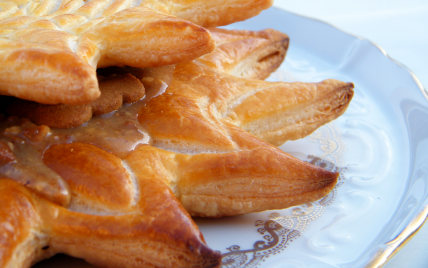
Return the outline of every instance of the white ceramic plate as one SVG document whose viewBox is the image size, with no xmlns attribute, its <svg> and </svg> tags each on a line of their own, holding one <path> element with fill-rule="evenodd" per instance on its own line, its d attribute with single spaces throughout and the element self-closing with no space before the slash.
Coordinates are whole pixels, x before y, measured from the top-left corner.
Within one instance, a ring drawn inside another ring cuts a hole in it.
<svg viewBox="0 0 428 268">
<path fill-rule="evenodd" d="M 288 34 L 291 41 L 286 60 L 279 70 L 271 76 L 270 80 L 317 82 L 324 79 L 332 78 L 353 82 L 355 86 L 355 95 L 347 112 L 336 121 L 323 127 L 305 139 L 287 143 L 280 148 L 295 156 L 323 167 L 341 172 L 340 182 L 332 194 L 320 201 L 291 209 L 258 213 L 243 216 L 217 219 L 196 219 L 209 246 L 223 253 L 223 267 L 267 267 L 375 267 L 382 264 L 420 225 L 426 219 L 428 198 L 428 95 L 414 76 L 405 68 L 387 57 L 383 51 L 369 41 L 347 34 L 325 23 L 296 15 L 278 9 L 272 8 L 254 18 L 227 28 L 259 30 L 266 28 L 273 28 Z M 40 264 L 36 267 L 58 267 L 59 261 L 62 267 L 93 267 L 78 260 L 65 257 L 60 257 Z"/>
</svg>

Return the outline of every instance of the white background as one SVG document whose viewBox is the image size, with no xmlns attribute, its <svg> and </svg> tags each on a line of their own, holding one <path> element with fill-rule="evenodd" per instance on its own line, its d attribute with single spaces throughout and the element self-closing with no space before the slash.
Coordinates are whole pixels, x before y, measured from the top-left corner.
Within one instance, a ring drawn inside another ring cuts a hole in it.
<svg viewBox="0 0 428 268">
<path fill-rule="evenodd" d="M 327 22 L 348 33 L 368 39 L 384 49 L 390 57 L 402 64 L 412 71 L 421 82 L 424 87 L 428 88 L 428 0 L 362 0 L 358 1 L 340 0 L 275 0 L 274 6 L 301 15 L 318 19 Z M 411 267 L 415 268 L 428 267 L 428 224 L 426 224 L 406 246 L 385 266 L 386 268 Z"/>
</svg>

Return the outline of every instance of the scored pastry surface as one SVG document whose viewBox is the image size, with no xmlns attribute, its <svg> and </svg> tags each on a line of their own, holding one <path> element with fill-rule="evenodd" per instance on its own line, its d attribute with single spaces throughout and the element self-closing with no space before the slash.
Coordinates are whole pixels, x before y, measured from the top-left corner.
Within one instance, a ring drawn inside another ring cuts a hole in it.
<svg viewBox="0 0 428 268">
<path fill-rule="evenodd" d="M 346 108 L 352 93 L 349 89 L 352 85 L 333 80 L 329 80 L 321 83 L 281 83 L 255 82 L 247 87 L 246 93 L 235 100 L 235 104 L 228 103 L 228 108 L 233 108 L 233 112 L 229 111 L 221 112 L 236 124 L 255 135 L 276 145 L 280 145 L 287 140 L 294 140 L 306 136 L 320 126 L 332 120 L 341 114 Z M 119 68 L 114 67 L 98 70 L 101 75 L 108 76 L 100 81 L 101 92 L 105 91 L 96 102 L 80 106 L 70 105 L 45 105 L 22 100 L 16 100 L 9 104 L 8 114 L 28 118 L 37 124 L 41 124 L 56 128 L 66 128 L 75 127 L 89 120 L 92 116 L 111 112 L 119 108 L 122 103 L 132 103 L 142 97 L 143 88 L 138 79 L 147 86 L 159 82 L 152 79 L 155 68 Z M 288 47 L 288 36 L 273 30 L 266 30 L 257 32 L 240 30 L 241 31 L 211 28 L 210 31 L 218 47 L 214 52 L 205 55 L 195 60 L 216 73 L 219 78 L 222 73 L 235 76 L 227 78 L 237 86 L 241 86 L 238 77 L 258 79 L 264 79 L 281 64 L 284 58 Z M 131 97 L 122 98 L 124 92 L 142 92 Z M 171 80 L 169 70 L 165 70 L 162 80 Z M 292 100 L 296 100 L 296 92 L 301 92 L 301 98 L 293 104 Z M 125 90 L 125 87 L 142 88 L 139 90 Z M 251 109 L 251 117 L 242 114 Z M 238 106 L 236 101 L 243 101 Z M 270 122 L 265 122 L 271 115 Z M 251 87 L 255 88 L 251 94 Z"/>
<path fill-rule="evenodd" d="M 171 80 L 172 73 L 166 68 L 161 75 L 155 68 L 109 67 L 111 68 L 98 69 L 99 85 L 102 94 L 97 100 L 91 103 L 80 105 L 49 105 L 18 99 L 10 100 L 9 104 L 5 104 L 7 114 L 27 118 L 39 125 L 46 125 L 53 128 L 67 128 L 76 127 L 87 121 L 94 115 L 99 115 L 111 112 L 118 109 L 122 103 L 132 103 L 142 98 L 144 90 L 143 83 L 147 86 L 158 81 L 149 80 L 154 76 L 153 71 L 162 81 Z M 281 64 L 285 56 L 288 45 L 288 37 L 280 32 L 268 30 L 258 32 L 250 31 L 234 31 L 211 28 L 210 32 L 219 47 L 215 51 L 196 60 L 217 71 L 241 77 L 264 79 Z M 126 92 L 133 93 L 133 96 L 124 94 Z"/>
<path fill-rule="evenodd" d="M 325 123 L 343 113 L 352 97 L 352 84 L 331 80 L 316 84 L 298 84 L 299 92 L 287 83 L 271 83 L 253 79 L 266 73 L 252 65 L 270 69 L 267 58 L 288 44 L 287 35 L 279 34 L 280 38 L 275 38 L 277 50 L 263 49 L 267 44 L 253 37 L 264 33 L 249 33 L 251 37 L 242 39 L 242 34 L 231 33 L 238 43 L 226 41 L 218 46 L 219 55 L 211 54 L 194 61 L 177 65 L 172 71 L 172 78 L 163 94 L 151 93 L 152 87 L 144 88 L 151 97 L 140 106 L 131 105 L 120 109 L 107 117 L 125 118 L 117 128 L 103 127 L 108 118 L 93 117 L 87 124 L 96 123 L 91 136 L 79 137 L 85 126 L 67 130 L 51 129 L 12 117 L 3 129 L 0 144 L 1 172 L 4 178 L 0 180 L 0 200 L 4 195 L 6 200 L 0 210 L 0 230 L 6 242 L 0 245 L 0 267 L 17 265 L 24 267 L 60 252 L 84 259 L 102 267 L 133 267 L 148 266 L 185 267 L 219 267 L 221 260 L 220 254 L 208 248 L 190 216 L 221 217 L 272 209 L 279 209 L 316 200 L 326 195 L 335 185 L 339 175 L 301 161 L 257 137 L 241 128 L 249 124 L 273 124 L 276 114 L 290 114 L 293 121 L 310 127 L 305 133 L 312 131 L 313 126 L 306 120 L 296 120 L 307 115 L 313 121 Z M 323 117 L 307 113 L 307 108 L 322 92 L 336 92 L 326 97 L 335 100 L 335 95 L 343 95 L 335 108 L 328 106 L 316 108 L 330 115 Z M 265 104 L 271 100 L 257 95 L 266 91 L 275 96 L 294 94 L 295 101 L 284 107 L 253 111 L 254 106 Z M 9 174 L 21 175 L 18 163 L 29 158 L 27 172 L 34 171 L 38 181 L 19 176 L 11 178 Z M 44 166 L 59 178 L 56 183 L 44 180 L 43 173 L 35 168 Z M 282 129 L 289 120 L 264 131 L 269 133 L 279 129 L 282 135 L 274 141 L 289 139 Z M 130 107 L 138 107 L 138 116 L 131 121 L 124 116 Z M 121 143 L 121 134 L 128 143 L 130 132 L 136 135 L 134 144 Z M 229 55 L 236 46 L 249 52 Z M 233 76 L 228 73 L 248 75 L 251 79 Z M 231 59 L 237 62 L 248 62 L 245 66 L 233 63 L 227 64 Z M 144 141 L 144 133 L 151 136 Z M 254 96 L 259 103 L 254 105 Z M 259 58 L 250 51 L 256 51 Z M 277 35 L 271 31 L 270 36 Z"/>
<path fill-rule="evenodd" d="M 93 101 L 99 94 L 95 71 L 97 67 L 115 66 L 153 67 L 172 64 L 193 59 L 214 49 L 214 42 L 206 29 L 187 20 L 192 19 L 199 23 L 214 26 L 225 24 L 220 18 L 227 17 L 227 23 L 247 18 L 260 12 L 271 4 L 271 0 L 257 1 L 243 1 L 239 0 L 221 1 L 166 1 L 144 0 L 140 1 L 122 0 L 95 0 L 91 1 L 73 0 L 55 0 L 5 2 L 0 2 L 2 8 L 0 12 L 0 59 L 2 63 L 0 67 L 0 94 L 13 96 L 46 104 L 81 104 Z M 216 14 L 200 12 L 197 19 L 189 17 L 189 11 L 204 11 L 208 7 Z M 224 9 L 224 5 L 244 8 L 249 13 L 237 12 L 232 13 L 233 9 Z"/>
</svg>

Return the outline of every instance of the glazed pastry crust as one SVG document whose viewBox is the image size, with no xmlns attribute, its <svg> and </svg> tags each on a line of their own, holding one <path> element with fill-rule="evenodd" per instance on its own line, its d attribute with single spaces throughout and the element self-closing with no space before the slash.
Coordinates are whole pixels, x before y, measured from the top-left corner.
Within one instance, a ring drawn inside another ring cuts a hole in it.
<svg viewBox="0 0 428 268">
<path fill-rule="evenodd" d="M 80 105 L 47 105 L 18 99 L 9 104 L 6 112 L 10 115 L 27 118 L 38 125 L 46 125 L 53 128 L 69 128 L 76 127 L 88 121 L 94 116 L 109 113 L 121 107 L 123 103 L 133 103 L 142 98 L 145 93 L 142 79 L 152 77 L 148 69 L 134 68 L 130 67 L 122 68 L 112 68 L 98 69 L 101 95 L 97 100 L 91 103 Z M 233 75 L 239 77 L 259 79 L 264 79 L 280 65 L 284 59 L 288 48 L 289 40 L 287 35 L 271 29 L 260 31 L 229 30 L 209 28 L 217 46 L 215 52 L 199 57 L 197 61 L 216 71 Z"/>
<path fill-rule="evenodd" d="M 263 10 L 268 8 L 273 4 L 273 0 L 255 0 L 251 1 L 241 0 L 230 1 L 224 0 L 209 1 L 199 0 L 177 0 L 171 5 L 168 0 L 158 0 L 168 6 L 168 11 L 178 17 L 183 18 L 201 26 L 206 27 L 224 26 L 238 21 L 242 21 L 257 15 Z"/>
<path fill-rule="evenodd" d="M 77 0 L 67 1 L 53 0 L 33 1 L 25 0 L 18 4 L 5 1 L 0 12 L 0 33 L 2 37 L 0 41 L 0 94 L 7 95 L 46 104 L 84 104 L 95 100 L 100 94 L 97 83 L 95 69 L 110 66 L 157 67 L 192 60 L 213 50 L 215 45 L 207 29 L 188 21 L 192 20 L 201 25 L 216 26 L 241 20 L 252 16 L 269 7 L 272 1 L 244 1 L 240 0 L 220 1 L 165 1 L 143 0 L 138 6 L 134 6 L 135 1 L 120 1 L 96 0 L 89 2 Z"/>
<path fill-rule="evenodd" d="M 333 80 L 318 84 L 273 83 L 233 76 L 227 72 L 264 76 L 264 72 L 254 71 L 253 65 L 259 64 L 259 57 L 251 55 L 251 50 L 262 56 L 266 50 L 245 37 L 242 42 L 223 42 L 224 47 L 203 58 L 175 66 L 171 82 L 165 92 L 149 100 L 138 112 L 138 122 L 150 133 L 151 141 L 146 144 L 138 144 L 126 155 L 120 155 L 103 146 L 100 140 L 92 140 L 91 144 L 83 142 L 50 142 L 49 127 L 39 127 L 24 120 L 23 126 L 12 126 L 3 130 L 0 142 L 0 162 L 4 168 L 19 162 L 19 144 L 26 143 L 35 151 L 44 153 L 37 160 L 60 178 L 66 186 L 60 203 L 54 194 L 47 192 L 36 182 L 6 178 L 0 179 L 0 199 L 5 205 L 0 208 L 0 232 L 6 236 L 6 243 L 0 244 L 1 267 L 24 267 L 60 252 L 83 259 L 102 267 L 219 267 L 222 256 L 207 246 L 200 231 L 189 216 L 214 217 L 230 216 L 272 209 L 284 208 L 317 200 L 329 193 L 336 184 L 339 174 L 298 160 L 249 132 L 242 129 L 247 123 L 274 124 L 275 116 L 294 109 L 299 113 L 321 95 L 334 103 L 334 92 L 344 92 L 352 97 L 352 85 Z M 245 65 L 225 64 L 231 57 L 222 62 L 220 55 L 236 47 L 244 52 L 236 54 L 236 61 L 248 61 Z M 276 98 L 294 96 L 283 107 L 267 109 L 267 105 L 271 102 L 270 96 Z M 331 119 L 339 115 L 338 109 L 318 107 L 329 114 Z M 279 35 L 279 48 L 287 44 L 285 35 Z M 247 32 L 251 40 L 263 34 Z M 268 44 L 278 48 L 277 41 Z M 280 121 L 283 128 L 289 122 Z M 260 105 L 264 110 L 252 109 Z M 208 64 L 210 58 L 218 59 Z M 269 36 L 278 35 L 270 31 Z"/>
<path fill-rule="evenodd" d="M 321 126 L 341 116 L 346 110 L 353 96 L 353 84 L 331 79 L 316 83 L 302 83 L 298 82 L 292 83 L 271 84 L 262 91 L 255 92 L 240 102 L 231 109 L 224 112 L 223 115 L 228 118 L 236 125 L 258 137 L 274 145 L 279 146 L 288 140 L 296 140 L 307 136 L 317 129 Z"/>
<path fill-rule="evenodd" d="M 2 178 L 0 181 L 0 201 L 2 205 L 0 211 L 0 232 L 2 235 L 0 250 L 0 267 L 28 267 L 32 264 L 32 260 L 38 258 L 37 249 L 37 243 L 33 242 L 37 233 L 32 230 L 38 229 L 41 224 L 41 220 L 33 201 L 34 194 L 22 186 L 11 180 Z"/>
<path fill-rule="evenodd" d="M 222 73 L 226 73 L 237 77 L 262 80 L 265 79 L 280 66 L 284 59 L 289 45 L 289 37 L 285 34 L 272 29 L 268 29 L 261 31 L 233 30 L 229 30 L 218 28 L 209 28 L 210 31 L 215 41 L 217 46 L 216 50 L 211 53 L 204 55 L 195 60 L 201 63 L 212 69 Z"/>
<path fill-rule="evenodd" d="M 92 264 L 102 267 L 144 267 L 148 266 L 165 267 L 218 267 L 220 260 L 220 255 L 207 247 L 203 238 L 197 227 L 172 194 L 165 184 L 155 181 L 140 183 L 141 191 L 141 202 L 128 206 L 122 204 L 122 208 L 127 207 L 127 213 L 109 216 L 84 213 L 79 213 L 52 203 L 36 195 L 21 185 L 9 179 L 0 179 L 0 186 L 1 197 L 4 201 L 0 215 L 1 223 L 0 230 L 7 242 L 0 245 L 0 267 L 29 267 L 36 262 L 60 252 L 84 259 Z M 76 167 L 78 163 L 74 157 L 73 163 L 61 167 L 65 170 Z M 101 155 L 100 158 L 115 166 L 114 161 L 110 162 Z M 98 202 L 104 204 L 103 200 L 99 198 L 91 204 Z M 69 148 L 56 148 L 55 150 L 61 150 Z M 81 170 L 80 174 L 84 175 L 85 171 Z"/>
<path fill-rule="evenodd" d="M 99 95 L 95 69 L 99 67 L 114 65 L 128 65 L 143 67 L 166 65 L 193 59 L 214 49 L 214 43 L 208 31 L 199 26 L 145 6 L 129 7 L 130 3 L 118 7 L 116 2 L 107 7 L 108 1 L 97 1 L 78 5 L 68 14 L 61 8 L 51 14 L 48 9 L 43 15 L 37 15 L 31 12 L 25 16 L 12 17 L 0 21 L 0 32 L 8 37 L 0 42 L 2 67 L 0 71 L 0 92 L 4 95 L 9 95 L 46 104 L 81 104 L 95 100 Z M 101 15 L 96 10 L 107 8 Z"/>
<path fill-rule="evenodd" d="M 149 146 L 142 146 L 131 154 L 126 160 L 137 174 L 143 174 L 147 177 L 157 178 L 167 183 L 183 206 L 192 216 L 207 217 L 218 217 L 231 216 L 273 209 L 280 209 L 313 201 L 321 198 L 328 194 L 336 184 L 338 175 L 315 166 L 302 162 L 259 140 L 254 139 L 246 144 L 247 148 L 242 150 L 228 153 L 203 153 L 191 155 L 176 153 Z M 247 138 L 245 134 L 238 130 L 234 137 Z M 146 165 L 140 159 L 146 159 L 157 164 L 153 165 Z"/>
<path fill-rule="evenodd" d="M 320 83 L 301 83 L 269 82 L 239 78 L 222 73 L 216 72 L 196 62 L 176 66 L 174 74 L 175 78 L 168 90 L 169 94 L 163 94 L 142 108 L 139 118 L 140 123 L 148 130 L 154 141 L 155 146 L 165 149 L 188 153 L 203 152 L 227 152 L 237 149 L 237 142 L 229 139 L 230 133 L 225 126 L 226 122 L 246 130 L 254 135 L 275 145 L 279 145 L 286 141 L 304 137 L 320 126 L 331 121 L 344 113 L 353 96 L 353 84 L 334 80 L 327 80 Z M 243 143 L 247 142 L 242 138 Z"/>
</svg>

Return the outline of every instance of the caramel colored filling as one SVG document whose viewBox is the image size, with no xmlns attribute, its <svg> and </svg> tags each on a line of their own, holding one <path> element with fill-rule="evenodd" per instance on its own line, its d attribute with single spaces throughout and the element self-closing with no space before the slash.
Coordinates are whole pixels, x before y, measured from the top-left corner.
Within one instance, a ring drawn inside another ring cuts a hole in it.
<svg viewBox="0 0 428 268">
<path fill-rule="evenodd" d="M 125 104 L 117 110 L 101 115 L 92 117 L 89 121 L 73 128 L 63 129 L 53 128 L 43 125 L 36 125 L 29 120 L 13 116 L 7 118 L 3 117 L 0 122 L 0 169 L 0 173 L 15 180 L 31 189 L 40 195 L 58 204 L 65 206 L 70 202 L 70 194 L 69 185 L 56 173 L 45 165 L 42 158 L 45 151 L 50 147 L 57 144 L 76 143 L 74 142 L 93 144 L 123 159 L 140 144 L 151 144 L 152 140 L 148 133 L 138 121 L 139 110 L 151 99 L 164 92 L 172 80 L 173 66 L 141 70 L 136 73 L 137 69 L 130 68 L 126 71 L 141 81 L 145 88 L 145 97 L 132 104 Z M 117 74 L 112 70 L 106 70 L 109 78 L 117 76 L 129 80 L 129 75 Z M 115 79 L 103 78 L 102 82 L 111 81 L 108 87 L 122 84 Z M 121 90 L 112 89 L 113 92 Z M 73 113 L 68 116 L 75 116 Z"/>
</svg>

